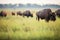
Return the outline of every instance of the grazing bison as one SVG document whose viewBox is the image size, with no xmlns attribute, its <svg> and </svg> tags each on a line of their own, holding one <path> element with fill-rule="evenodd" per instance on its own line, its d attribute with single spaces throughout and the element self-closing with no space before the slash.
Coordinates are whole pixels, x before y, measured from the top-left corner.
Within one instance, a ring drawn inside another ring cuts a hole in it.
<svg viewBox="0 0 60 40">
<path fill-rule="evenodd" d="M 53 11 L 51 14 L 50 20 L 55 21 L 56 19 L 56 15 Z"/>
<path fill-rule="evenodd" d="M 15 15 L 14 11 L 13 13 L 12 11 L 12 15 Z"/>
<path fill-rule="evenodd" d="M 27 11 L 23 12 L 23 18 L 25 16 L 30 17 L 28 16 L 33 17 L 33 13 L 32 15 L 31 12 L 29 10 L 25 10 Z"/>
<path fill-rule="evenodd" d="M 20 10 L 19 12 L 18 10 L 17 15 L 23 16 L 21 15 L 23 15 Z"/>
<path fill-rule="evenodd" d="M 6 17 L 7 15 L 8 14 L 4 11 L 1 11 L 0 14 L 1 17 Z"/>
<path fill-rule="evenodd" d="M 60 16 L 60 9 L 59 9 L 55 11 L 56 14 L 59 18 Z"/>
<path fill-rule="evenodd" d="M 37 18 L 35 19 L 38 19 L 38 22 L 40 18 L 43 19 L 44 19 L 48 22 L 50 19 L 50 15 L 51 17 L 50 13 L 52 12 L 51 9 L 43 9 L 43 10 L 36 13 Z"/>
</svg>

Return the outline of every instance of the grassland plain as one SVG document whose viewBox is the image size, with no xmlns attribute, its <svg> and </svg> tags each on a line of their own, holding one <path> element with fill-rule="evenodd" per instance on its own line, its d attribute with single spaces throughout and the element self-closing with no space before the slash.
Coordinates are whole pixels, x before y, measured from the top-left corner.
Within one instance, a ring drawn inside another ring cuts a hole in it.
<svg viewBox="0 0 60 40">
<path fill-rule="evenodd" d="M 55 22 L 51 21 L 47 22 L 44 20 L 37 21 L 36 19 L 36 15 L 35 15 L 38 10 L 39 12 L 39 9 L 32 9 L 30 10 L 32 14 L 33 12 L 34 16 L 32 19 L 31 17 L 27 18 L 28 17 L 23 18 L 22 16 L 16 16 L 18 15 L 12 16 L 11 13 L 12 11 L 15 12 L 15 15 L 17 11 L 21 11 L 22 12 L 26 10 L 27 9 L 0 9 L 0 11 L 3 10 L 7 12 L 7 17 L 0 17 L 0 40 L 60 40 L 60 18 L 56 17 L 56 21 Z M 53 13 L 56 9 L 52 9 Z M 40 10 L 42 10 L 41 8 Z"/>
</svg>

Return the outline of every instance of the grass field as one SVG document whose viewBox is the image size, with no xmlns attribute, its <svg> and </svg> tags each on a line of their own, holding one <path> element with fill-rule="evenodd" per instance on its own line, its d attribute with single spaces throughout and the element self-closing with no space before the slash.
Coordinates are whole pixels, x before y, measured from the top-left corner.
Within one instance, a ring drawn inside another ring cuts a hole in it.
<svg viewBox="0 0 60 40">
<path fill-rule="evenodd" d="M 34 16 L 32 19 L 31 17 L 27 18 L 28 17 L 23 18 L 22 16 L 16 16 L 18 15 L 12 16 L 11 13 L 12 11 L 16 13 L 18 11 L 22 11 L 22 12 L 26 10 L 22 9 L 0 9 L 0 11 L 3 10 L 7 12 L 8 16 L 6 17 L 0 17 L 0 39 L 3 40 L 60 40 L 60 18 L 56 17 L 56 21 L 55 22 L 51 21 L 47 22 L 44 20 L 37 21 L 36 19 L 36 15 L 34 14 L 39 10 L 33 10 L 35 9 L 31 10 L 31 12 L 32 14 L 33 12 Z M 55 11 L 57 9 L 52 9 L 52 11 Z"/>
</svg>

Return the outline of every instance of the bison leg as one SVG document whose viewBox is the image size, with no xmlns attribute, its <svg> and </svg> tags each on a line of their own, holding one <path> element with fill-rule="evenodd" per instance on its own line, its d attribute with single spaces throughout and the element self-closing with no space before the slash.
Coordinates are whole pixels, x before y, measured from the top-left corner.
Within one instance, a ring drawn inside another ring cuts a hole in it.
<svg viewBox="0 0 60 40">
<path fill-rule="evenodd" d="M 49 22 L 49 20 L 46 20 L 46 22 Z"/>
<path fill-rule="evenodd" d="M 36 20 L 40 21 L 39 20 L 39 16 L 35 18 L 37 19 Z"/>
<path fill-rule="evenodd" d="M 23 17 L 24 19 L 24 14 Z"/>
<path fill-rule="evenodd" d="M 38 16 L 38 20 L 39 22 L 39 18 Z"/>
<path fill-rule="evenodd" d="M 50 19 L 49 18 L 45 18 L 46 22 L 49 22 Z"/>
<path fill-rule="evenodd" d="M 18 14 L 17 15 L 18 17 Z"/>
<path fill-rule="evenodd" d="M 6 17 L 8 15 L 3 15 Z"/>
<path fill-rule="evenodd" d="M 56 15 L 59 17 L 60 19 L 60 15 Z"/>
<path fill-rule="evenodd" d="M 29 16 L 26 17 L 29 18 Z"/>
</svg>

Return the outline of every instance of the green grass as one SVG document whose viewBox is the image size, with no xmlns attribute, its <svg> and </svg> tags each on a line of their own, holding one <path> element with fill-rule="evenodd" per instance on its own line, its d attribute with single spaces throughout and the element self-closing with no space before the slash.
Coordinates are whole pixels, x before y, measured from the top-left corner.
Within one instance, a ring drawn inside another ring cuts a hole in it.
<svg viewBox="0 0 60 40">
<path fill-rule="evenodd" d="M 35 14 L 34 17 L 33 18 L 29 17 L 29 18 L 26 17 L 24 18 L 20 16 L 14 15 L 16 16 L 12 16 L 8 14 L 10 16 L 4 17 L 0 17 L 0 39 L 4 40 L 3 39 L 9 40 L 8 39 L 12 40 L 10 39 L 15 40 L 23 40 L 21 39 L 30 40 L 59 40 L 60 38 L 60 20 L 57 16 L 56 18 L 57 18 L 55 22 L 51 21 L 47 22 L 44 20 L 37 21 L 36 18 Z M 34 15 L 36 11 L 31 12 L 34 13 Z M 10 13 L 9 11 L 11 10 L 6 10 Z"/>
</svg>

